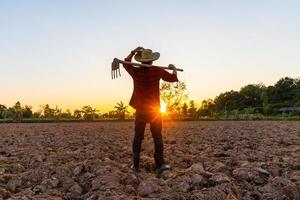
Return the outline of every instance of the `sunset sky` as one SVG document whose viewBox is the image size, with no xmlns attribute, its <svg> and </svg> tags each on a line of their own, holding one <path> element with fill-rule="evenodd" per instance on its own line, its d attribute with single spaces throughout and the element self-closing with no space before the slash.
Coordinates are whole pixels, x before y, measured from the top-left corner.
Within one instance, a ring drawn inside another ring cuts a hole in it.
<svg viewBox="0 0 300 200">
<path fill-rule="evenodd" d="M 110 72 L 111 62 L 114 57 L 123 58 L 133 49 L 138 46 L 152 49 L 161 53 L 161 59 L 155 63 L 163 66 L 172 63 L 186 71 L 179 73 L 179 79 L 186 82 L 190 98 L 199 102 L 206 98 L 213 98 L 221 92 L 233 89 L 237 90 L 246 84 L 263 82 L 267 85 L 273 84 L 280 78 L 285 76 L 300 77 L 300 1 L 294 0 L 253 0 L 249 1 L 231 0 L 208 1 L 194 0 L 177 1 L 115 0 L 108 1 L 94 0 L 25 0 L 2 0 L 0 4 L 0 103 L 10 106 L 19 100 L 24 104 L 33 105 L 34 109 L 38 109 L 39 105 L 48 103 L 53 106 L 57 105 L 65 109 L 79 108 L 84 105 L 91 105 L 98 108 L 102 112 L 112 109 L 115 103 L 122 100 L 127 104 L 132 92 L 132 80 L 122 67 L 122 77 L 111 81 Z"/>
</svg>

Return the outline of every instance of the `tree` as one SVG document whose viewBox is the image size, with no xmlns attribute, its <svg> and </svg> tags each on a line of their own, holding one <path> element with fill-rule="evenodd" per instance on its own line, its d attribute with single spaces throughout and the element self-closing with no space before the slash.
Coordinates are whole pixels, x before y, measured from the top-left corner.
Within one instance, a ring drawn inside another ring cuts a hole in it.
<svg viewBox="0 0 300 200">
<path fill-rule="evenodd" d="M 60 114 L 60 118 L 67 119 L 71 119 L 72 117 L 71 111 L 68 109 L 64 112 L 61 112 Z"/>
<path fill-rule="evenodd" d="M 224 112 L 226 113 L 232 110 L 239 109 L 241 109 L 243 106 L 242 96 L 239 92 L 231 90 L 232 91 L 229 91 L 222 93 L 215 98 L 214 101 L 216 111 L 220 113 L 220 112 Z"/>
<path fill-rule="evenodd" d="M 0 119 L 5 119 L 7 116 L 7 107 L 5 105 L 1 105 L 0 103 Z"/>
<path fill-rule="evenodd" d="M 199 116 L 207 116 L 211 117 L 214 116 L 215 108 L 214 100 L 212 99 L 206 99 L 204 100 L 203 100 L 200 107 L 198 111 Z"/>
<path fill-rule="evenodd" d="M 95 119 L 97 114 L 97 111 L 99 110 L 92 108 L 92 107 L 88 105 L 89 106 L 84 106 L 81 111 L 83 114 L 83 118 L 88 121 L 91 121 Z"/>
<path fill-rule="evenodd" d="M 189 115 L 192 119 L 196 119 L 197 117 L 197 108 L 196 108 L 194 100 L 192 100 L 189 102 L 188 117 Z"/>
<path fill-rule="evenodd" d="M 50 104 L 45 104 L 47 105 L 42 106 L 43 113 L 43 117 L 46 118 L 54 118 L 55 116 L 55 109 L 52 108 L 48 105 Z"/>
<path fill-rule="evenodd" d="M 54 117 L 57 119 L 62 118 L 62 115 L 61 117 L 62 113 L 62 109 L 60 109 L 57 105 L 54 110 Z"/>
<path fill-rule="evenodd" d="M 283 102 L 287 103 L 288 106 L 293 106 L 296 101 L 297 101 L 295 97 L 297 97 L 299 96 L 300 88 L 298 85 L 300 83 L 296 80 L 288 77 L 286 77 L 281 79 L 274 85 L 276 93 L 275 91 L 276 98 L 275 96 L 275 98 L 277 102 Z"/>
<path fill-rule="evenodd" d="M 74 111 L 74 112 L 73 116 L 78 119 L 80 119 L 82 116 L 82 111 L 77 109 Z"/>
<path fill-rule="evenodd" d="M 265 86 L 261 84 L 251 84 L 241 88 L 240 92 L 239 92 L 242 98 L 241 100 L 243 107 L 243 108 L 248 107 L 262 107 L 262 101 L 261 97 L 263 92 L 265 88 Z"/>
<path fill-rule="evenodd" d="M 26 105 L 23 110 L 23 118 L 32 118 L 33 116 L 32 107 L 27 105 Z"/>
<path fill-rule="evenodd" d="M 108 117 L 111 118 L 118 118 L 119 117 L 117 112 L 114 110 L 110 110 L 108 113 Z"/>
<path fill-rule="evenodd" d="M 33 117 L 36 118 L 41 118 L 42 114 L 41 111 L 37 111 L 33 113 Z"/>
<path fill-rule="evenodd" d="M 14 106 L 10 108 L 9 107 L 9 111 L 11 114 L 12 119 L 16 122 L 20 122 L 22 120 L 23 116 L 23 111 L 24 111 L 22 107 L 20 102 L 18 102 L 20 101 L 16 102 Z"/>
<path fill-rule="evenodd" d="M 186 102 L 184 102 L 181 108 L 181 114 L 184 118 L 185 117 L 188 115 L 188 106 Z"/>
<path fill-rule="evenodd" d="M 161 84 L 160 91 L 160 97 L 162 101 L 166 104 L 167 112 L 172 113 L 173 111 L 173 113 L 177 110 L 181 110 L 177 108 L 180 107 L 183 101 L 185 101 L 187 98 L 186 89 L 186 85 L 184 82 L 180 82 L 172 83 L 164 82 Z"/>
<path fill-rule="evenodd" d="M 300 104 L 300 84 L 299 79 L 293 79 L 288 77 L 284 77 L 277 81 L 274 86 L 270 86 L 266 88 L 265 93 L 266 91 L 266 97 L 268 101 L 267 105 L 264 105 L 267 109 L 264 108 L 265 111 L 266 109 L 268 114 L 276 114 L 278 109 L 282 107 L 288 107 L 299 106 Z"/>
<path fill-rule="evenodd" d="M 270 106 L 269 103 L 269 99 L 267 89 L 263 91 L 261 95 L 261 99 L 263 108 L 263 114 L 271 114 L 272 111 Z"/>
<path fill-rule="evenodd" d="M 109 113 L 104 113 L 103 115 L 102 113 L 102 118 L 109 118 Z"/>
<path fill-rule="evenodd" d="M 127 112 L 128 114 L 128 106 L 125 106 L 121 100 L 114 108 L 115 108 L 116 115 L 117 115 L 119 120 L 124 120 L 126 115 Z"/>
<path fill-rule="evenodd" d="M 296 81 L 294 81 L 297 88 L 297 90 L 296 94 L 294 98 L 295 99 L 295 103 L 294 106 L 298 106 L 299 108 L 300 104 L 300 78 L 296 79 L 294 80 Z"/>
</svg>

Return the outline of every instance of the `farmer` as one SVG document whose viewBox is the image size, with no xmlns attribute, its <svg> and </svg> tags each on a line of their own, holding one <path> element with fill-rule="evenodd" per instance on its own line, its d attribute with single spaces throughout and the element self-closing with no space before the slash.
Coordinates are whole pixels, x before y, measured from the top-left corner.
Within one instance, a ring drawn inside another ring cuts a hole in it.
<svg viewBox="0 0 300 200">
<path fill-rule="evenodd" d="M 162 119 L 160 111 L 160 100 L 159 83 L 160 79 L 169 82 L 174 82 L 178 81 L 177 76 L 177 72 L 175 66 L 171 64 L 168 67 L 174 70 L 172 74 L 163 69 L 155 67 L 143 67 L 137 68 L 127 64 L 123 64 L 124 67 L 134 80 L 134 90 L 129 104 L 136 109 L 135 128 L 135 132 L 132 149 L 133 151 L 133 164 L 131 167 L 132 170 L 137 171 L 139 170 L 139 166 L 141 146 L 144 134 L 146 123 L 150 123 L 150 128 L 155 146 L 155 151 L 154 155 L 156 170 L 160 173 L 165 170 L 170 169 L 170 166 L 164 163 L 162 131 Z M 145 49 L 141 47 L 136 47 L 125 59 L 125 61 L 131 62 L 133 55 L 135 59 L 143 64 L 152 65 L 153 61 L 157 60 L 161 55 L 157 52 L 153 52 L 149 49 Z"/>
</svg>

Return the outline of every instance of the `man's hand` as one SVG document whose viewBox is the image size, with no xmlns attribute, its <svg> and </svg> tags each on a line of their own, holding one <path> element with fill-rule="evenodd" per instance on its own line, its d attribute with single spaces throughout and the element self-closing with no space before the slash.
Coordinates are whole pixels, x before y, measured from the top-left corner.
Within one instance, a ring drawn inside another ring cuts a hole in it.
<svg viewBox="0 0 300 200">
<path fill-rule="evenodd" d="M 126 60 L 128 61 L 131 61 L 132 57 L 137 53 L 142 51 L 144 48 L 142 47 L 138 47 L 136 48 L 130 52 L 131 53 L 127 56 Z"/>
<path fill-rule="evenodd" d="M 168 68 L 172 69 L 173 70 L 173 74 L 176 74 L 177 76 L 177 72 L 176 68 L 173 64 L 169 64 Z"/>
<path fill-rule="evenodd" d="M 134 54 L 138 52 L 140 52 L 144 50 L 144 48 L 142 47 L 138 47 L 133 50 L 131 52 Z"/>
</svg>

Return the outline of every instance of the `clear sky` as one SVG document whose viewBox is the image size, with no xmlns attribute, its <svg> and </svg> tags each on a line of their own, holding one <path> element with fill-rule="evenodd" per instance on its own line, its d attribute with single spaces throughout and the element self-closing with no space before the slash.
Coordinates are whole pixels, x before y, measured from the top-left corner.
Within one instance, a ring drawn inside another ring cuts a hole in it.
<svg viewBox="0 0 300 200">
<path fill-rule="evenodd" d="M 161 58 L 156 64 L 165 65 L 172 63 L 186 71 L 179 74 L 179 79 L 185 81 L 191 98 L 199 102 L 205 98 L 213 98 L 221 92 L 232 89 L 238 89 L 245 84 L 262 82 L 268 85 L 273 84 L 280 78 L 286 76 L 299 77 L 300 71 L 300 0 L 253 0 L 249 1 L 233 0 L 208 0 L 162 0 L 137 0 L 112 0 L 108 1 L 94 0 L 1 0 L 0 5 L 0 103 L 10 106 L 18 100 L 25 104 L 33 105 L 36 110 L 39 105 L 47 103 L 65 108 L 74 109 L 88 104 L 98 108 L 103 112 L 120 100 L 128 103 L 132 90 L 132 81 L 127 73 L 122 69 L 122 77 L 112 81 L 110 77 L 110 70 L 111 62 L 114 57 L 123 58 L 136 46 L 141 46 L 161 52 Z"/>
</svg>

